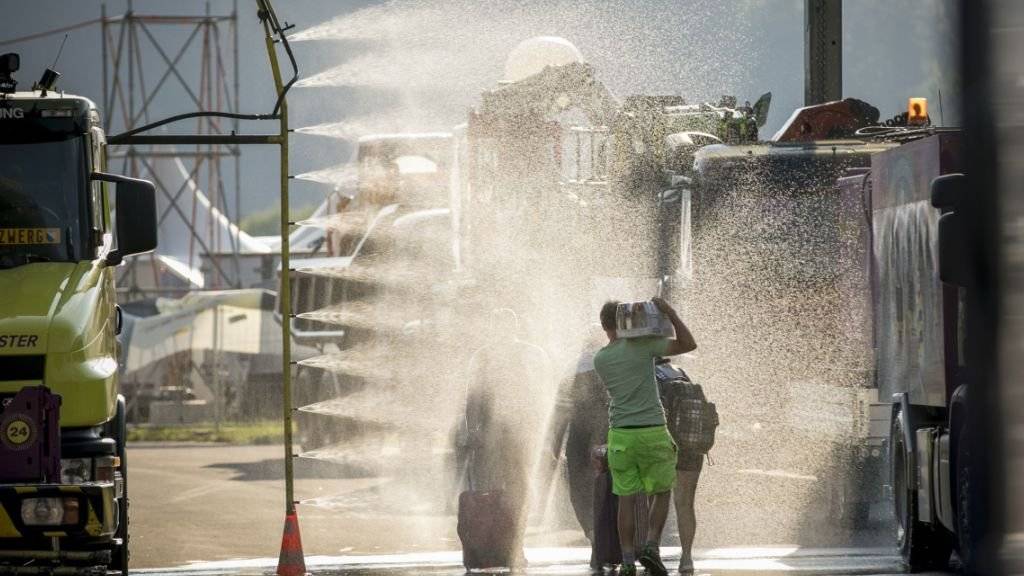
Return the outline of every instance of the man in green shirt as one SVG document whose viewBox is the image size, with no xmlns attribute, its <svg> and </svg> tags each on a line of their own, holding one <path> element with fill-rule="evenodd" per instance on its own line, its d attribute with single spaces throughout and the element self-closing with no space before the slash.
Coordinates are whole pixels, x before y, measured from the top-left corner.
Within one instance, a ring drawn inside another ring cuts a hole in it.
<svg viewBox="0 0 1024 576">
<path fill-rule="evenodd" d="M 621 576 L 635 576 L 635 560 L 639 560 L 652 576 L 667 576 L 667 570 L 660 558 L 659 544 L 668 513 L 671 493 L 676 477 L 676 447 L 668 432 L 654 372 L 654 360 L 659 357 L 682 354 L 696 349 L 694 338 L 673 308 L 660 297 L 651 301 L 670 319 L 675 332 L 675 340 L 658 337 L 618 338 L 616 332 L 616 309 L 619 302 L 608 302 L 601 308 L 600 321 L 610 342 L 594 356 L 595 369 L 607 388 L 610 396 L 608 444 L 608 463 L 612 474 L 613 492 L 619 497 L 618 526 L 623 558 Z M 651 496 L 651 511 L 644 548 L 637 558 L 632 537 L 635 530 L 635 498 L 642 494 Z"/>
</svg>

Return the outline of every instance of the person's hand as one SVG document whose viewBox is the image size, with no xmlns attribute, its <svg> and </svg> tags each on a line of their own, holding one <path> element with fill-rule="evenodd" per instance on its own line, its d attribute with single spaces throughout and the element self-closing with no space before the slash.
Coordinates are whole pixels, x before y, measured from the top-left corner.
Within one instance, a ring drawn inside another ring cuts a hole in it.
<svg viewBox="0 0 1024 576">
<path fill-rule="evenodd" d="M 596 472 L 604 472 L 608 470 L 607 453 L 607 445 L 602 445 L 598 446 L 594 446 L 591 450 L 590 457 L 591 455 L 590 461 L 593 468 Z"/>
<path fill-rule="evenodd" d="M 674 310 L 670 304 L 661 297 L 653 297 L 651 300 L 654 305 L 658 308 L 658 310 L 664 314 L 669 315 L 673 314 Z"/>
</svg>

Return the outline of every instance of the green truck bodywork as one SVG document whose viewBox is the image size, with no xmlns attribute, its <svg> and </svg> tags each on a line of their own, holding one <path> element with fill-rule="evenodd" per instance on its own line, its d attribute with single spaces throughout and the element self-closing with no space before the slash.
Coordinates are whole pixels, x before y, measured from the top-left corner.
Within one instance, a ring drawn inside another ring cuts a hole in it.
<svg viewBox="0 0 1024 576">
<path fill-rule="evenodd" d="M 118 341 L 121 315 L 116 303 L 115 268 L 125 256 L 153 250 L 157 244 L 154 186 L 149 182 L 106 174 L 106 140 L 95 104 L 83 97 L 35 91 L 0 94 L 0 397 L 5 403 L 25 388 L 43 386 L 49 393 L 59 395 L 60 478 L 42 476 L 36 481 L 0 480 L 0 571 L 17 570 L 126 570 L 128 559 L 127 473 L 123 399 L 118 396 Z M 42 516 L 37 501 L 45 504 L 43 512 L 59 506 L 56 516 Z"/>
<path fill-rule="evenodd" d="M 4 296 L 0 309 L 0 356 L 43 356 L 42 371 L 38 378 L 0 382 L 0 394 L 16 392 L 25 386 L 43 384 L 62 397 L 61 427 L 100 426 L 115 416 L 117 393 L 117 361 L 115 331 L 115 297 L 113 268 L 98 260 L 73 263 L 35 263 L 0 271 L 0 293 Z"/>
</svg>

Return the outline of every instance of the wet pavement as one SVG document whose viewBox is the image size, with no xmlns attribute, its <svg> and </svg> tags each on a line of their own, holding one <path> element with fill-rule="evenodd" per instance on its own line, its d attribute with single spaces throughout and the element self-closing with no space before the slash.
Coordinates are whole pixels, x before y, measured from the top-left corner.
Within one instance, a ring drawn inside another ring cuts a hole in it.
<svg viewBox="0 0 1024 576">
<path fill-rule="evenodd" d="M 842 548 L 820 549 L 775 546 L 766 548 L 744 547 L 721 548 L 696 551 L 697 574 L 727 574 L 734 575 L 757 574 L 797 574 L 806 575 L 829 574 L 898 574 L 903 572 L 898 558 L 892 550 L 883 548 Z M 450 552 L 351 556 L 310 556 L 306 558 L 307 571 L 316 575 L 382 575 L 393 576 L 419 574 L 442 576 L 464 575 L 460 552 Z M 589 575 L 589 548 L 531 548 L 526 551 L 530 567 L 524 572 L 528 575 Z M 197 563 L 171 568 L 138 570 L 138 573 L 173 576 L 253 575 L 273 574 L 277 558 L 253 559 Z M 663 553 L 668 567 L 673 568 L 678 556 L 678 548 L 665 548 Z"/>
<path fill-rule="evenodd" d="M 133 573 L 174 576 L 271 575 L 276 568 L 283 524 L 279 446 L 135 445 L 132 450 Z M 314 575 L 370 575 L 393 576 L 417 574 L 456 576 L 464 574 L 452 515 L 412 511 L 407 505 L 392 510 L 374 489 L 384 480 L 300 458 L 297 464 L 297 494 L 305 500 L 299 512 L 307 569 Z M 695 554 L 698 574 L 895 574 L 903 572 L 895 551 L 866 536 L 846 539 L 847 547 L 778 545 L 754 547 L 699 545 Z M 529 532 L 527 555 L 530 565 L 525 574 L 589 575 L 589 549 L 578 530 Z M 742 542 L 749 524 L 762 521 L 759 515 L 738 510 L 728 524 L 737 527 L 730 539 Z M 676 567 L 678 548 L 662 548 L 669 568 Z M 673 534 L 666 534 L 667 543 L 678 543 Z"/>
</svg>

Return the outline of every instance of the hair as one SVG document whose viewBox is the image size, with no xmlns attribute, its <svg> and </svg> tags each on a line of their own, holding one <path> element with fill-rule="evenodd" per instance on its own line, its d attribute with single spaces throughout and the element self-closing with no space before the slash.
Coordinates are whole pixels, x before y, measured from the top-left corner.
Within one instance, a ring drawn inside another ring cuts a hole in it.
<svg viewBox="0 0 1024 576">
<path fill-rule="evenodd" d="M 600 311 L 600 319 L 601 327 L 605 330 L 616 330 L 616 324 L 617 308 L 620 303 L 619 301 L 610 300 L 610 301 L 605 302 Z"/>
</svg>

